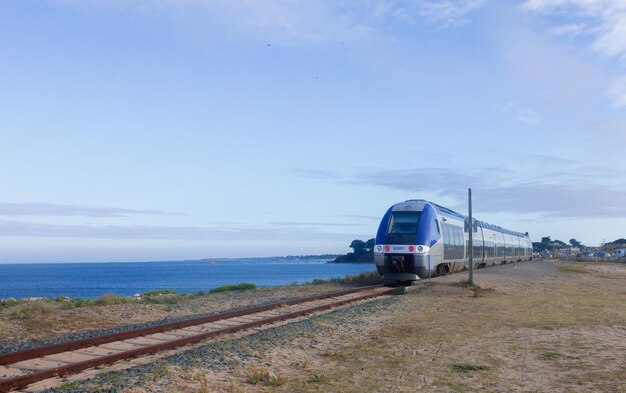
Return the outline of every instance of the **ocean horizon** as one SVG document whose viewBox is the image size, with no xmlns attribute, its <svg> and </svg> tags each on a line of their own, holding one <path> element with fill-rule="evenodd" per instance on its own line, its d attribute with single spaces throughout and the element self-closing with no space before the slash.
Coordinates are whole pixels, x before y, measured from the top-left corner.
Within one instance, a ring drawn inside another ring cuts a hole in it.
<svg viewBox="0 0 626 393">
<path fill-rule="evenodd" d="M 188 261 L 101 262 L 31 263 L 0 264 L 0 298 L 12 297 L 18 299 L 30 297 L 54 298 L 59 296 L 93 299 L 108 293 L 130 296 L 156 290 L 173 290 L 179 293 L 205 292 L 220 286 L 245 282 L 254 284 L 260 287 L 284 285 L 296 283 L 301 284 L 315 280 L 337 278 L 375 270 L 374 264 L 337 264 L 327 263 L 329 259 L 270 257 L 272 258 L 246 258 L 238 259 L 222 258 Z"/>
</svg>

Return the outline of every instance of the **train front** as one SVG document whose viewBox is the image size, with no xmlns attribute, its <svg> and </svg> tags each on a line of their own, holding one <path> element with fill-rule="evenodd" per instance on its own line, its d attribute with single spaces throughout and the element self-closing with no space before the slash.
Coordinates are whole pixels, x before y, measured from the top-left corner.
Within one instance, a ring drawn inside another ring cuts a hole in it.
<svg viewBox="0 0 626 393">
<path fill-rule="evenodd" d="M 376 243 L 374 247 L 374 256 L 377 269 L 384 280 L 405 281 L 415 281 L 420 278 L 424 278 L 433 273 L 435 268 L 432 248 L 436 246 L 440 236 L 437 221 L 437 214 L 435 208 L 425 200 L 409 200 L 393 205 L 385 214 L 380 224 L 376 237 Z"/>
</svg>

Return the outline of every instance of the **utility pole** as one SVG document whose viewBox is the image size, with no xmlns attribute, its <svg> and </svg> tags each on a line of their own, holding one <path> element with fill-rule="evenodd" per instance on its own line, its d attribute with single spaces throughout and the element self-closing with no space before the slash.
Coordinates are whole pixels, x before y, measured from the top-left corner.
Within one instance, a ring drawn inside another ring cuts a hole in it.
<svg viewBox="0 0 626 393">
<path fill-rule="evenodd" d="M 471 286 L 474 286 L 473 273 L 473 229 L 472 206 L 472 201 L 471 188 L 468 188 L 468 194 L 469 228 L 469 280 L 468 284 Z"/>
</svg>

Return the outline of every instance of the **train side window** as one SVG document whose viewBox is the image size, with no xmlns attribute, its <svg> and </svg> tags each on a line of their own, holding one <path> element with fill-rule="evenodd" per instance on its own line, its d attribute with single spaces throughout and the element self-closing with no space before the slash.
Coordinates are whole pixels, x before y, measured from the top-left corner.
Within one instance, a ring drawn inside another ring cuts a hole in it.
<svg viewBox="0 0 626 393">
<path fill-rule="evenodd" d="M 456 254 L 456 259 L 460 259 L 464 257 L 464 242 L 463 240 L 464 236 L 464 232 L 462 228 L 454 227 L 455 236 Z"/>
<path fill-rule="evenodd" d="M 450 239 L 449 226 L 446 224 L 442 224 L 442 229 L 444 240 L 444 260 L 450 259 L 450 248 L 451 250 L 450 243 Z"/>
</svg>

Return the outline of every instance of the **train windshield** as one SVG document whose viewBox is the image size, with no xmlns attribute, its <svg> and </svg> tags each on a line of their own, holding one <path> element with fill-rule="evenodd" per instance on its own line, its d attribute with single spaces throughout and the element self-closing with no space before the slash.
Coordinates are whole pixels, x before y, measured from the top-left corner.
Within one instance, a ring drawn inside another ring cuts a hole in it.
<svg viewBox="0 0 626 393">
<path fill-rule="evenodd" d="M 393 234 L 400 235 L 412 235 L 417 234 L 419 220 L 421 216 L 421 212 L 399 212 L 395 213 L 392 213 L 389 223 L 388 234 L 393 235 Z"/>
</svg>

